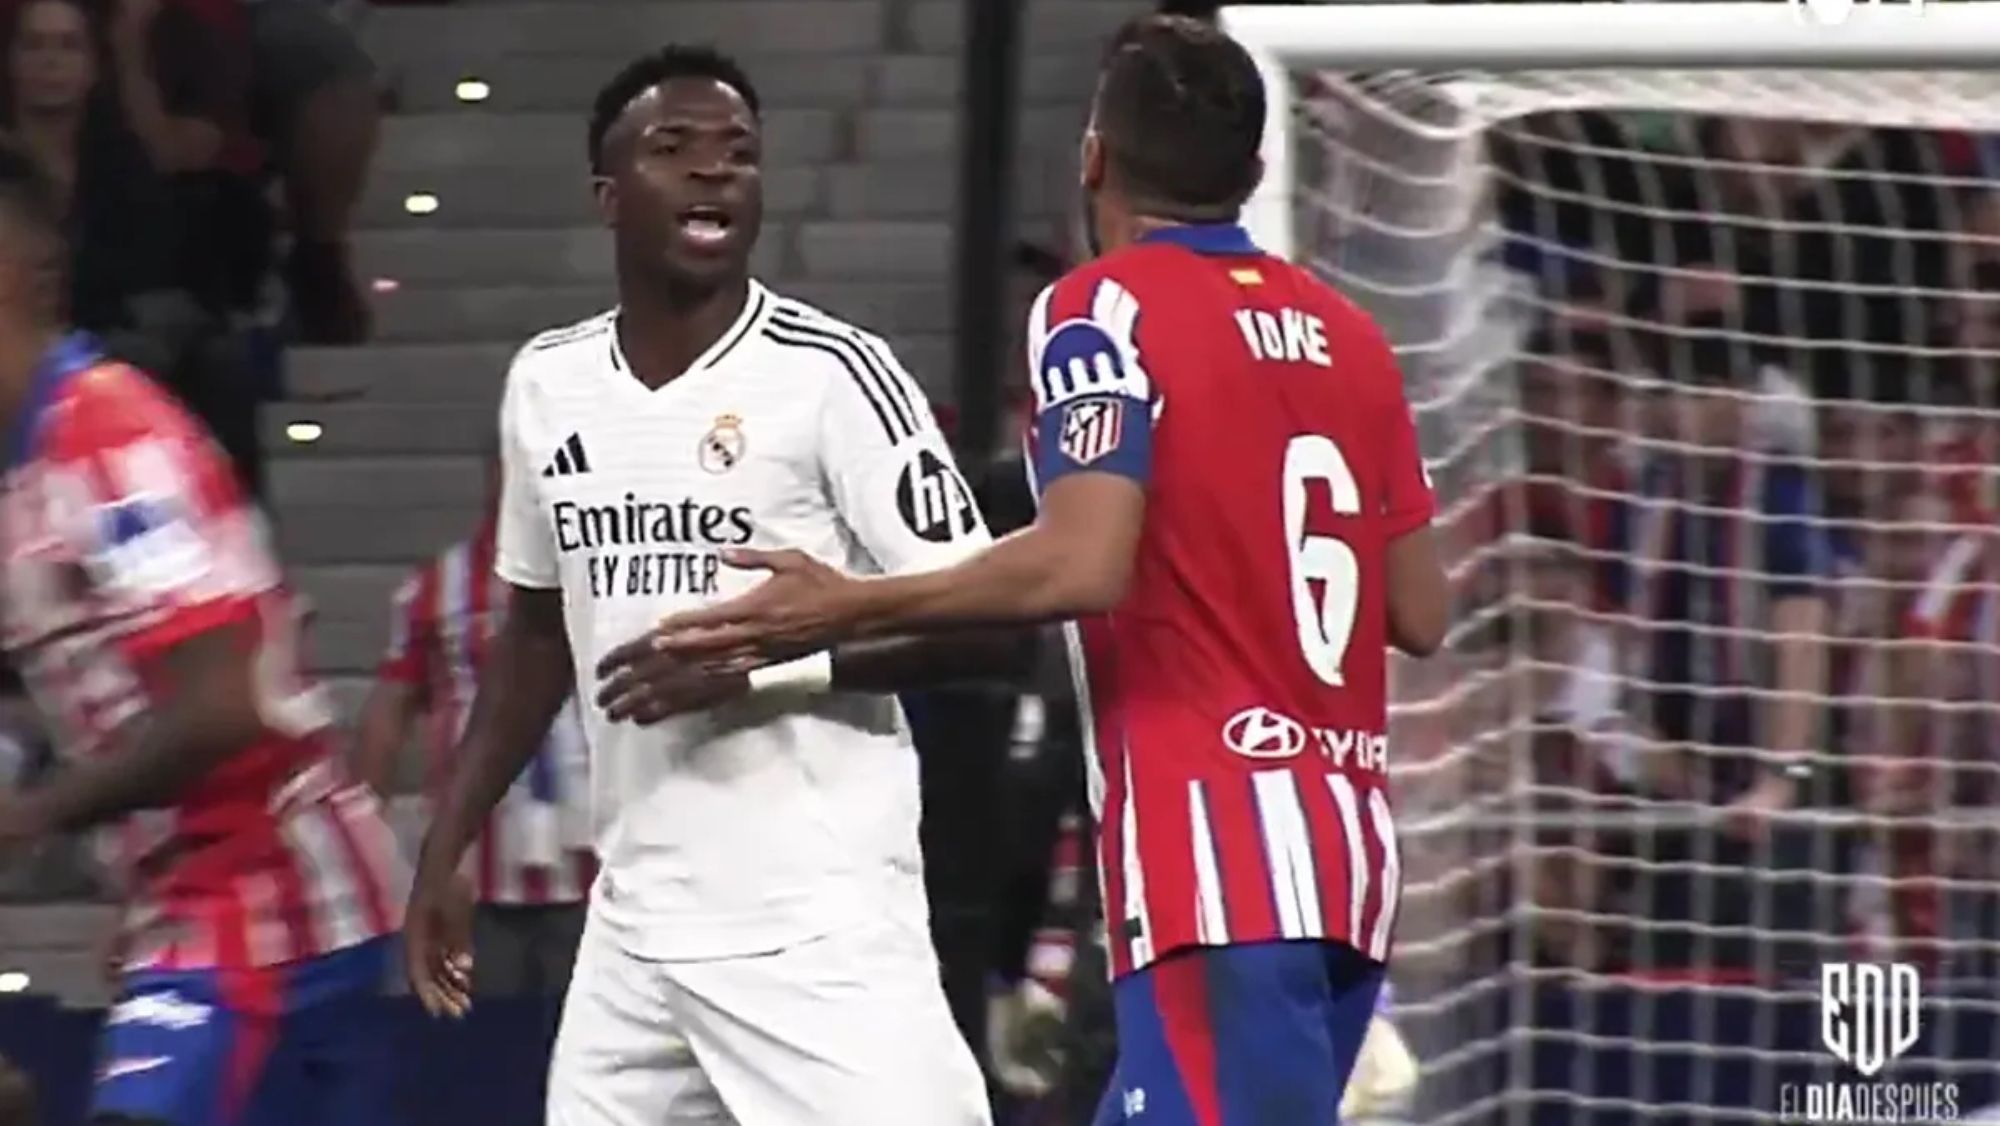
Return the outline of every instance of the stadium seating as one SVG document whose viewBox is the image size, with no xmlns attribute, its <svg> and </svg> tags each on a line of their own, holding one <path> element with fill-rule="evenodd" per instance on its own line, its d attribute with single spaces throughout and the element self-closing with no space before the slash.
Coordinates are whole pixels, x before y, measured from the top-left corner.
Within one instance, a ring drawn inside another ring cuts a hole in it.
<svg viewBox="0 0 2000 1126">
<path fill-rule="evenodd" d="M 714 43 L 742 57 L 767 100 L 767 220 L 758 271 L 791 292 L 883 331 L 936 397 L 949 397 L 951 227 L 961 86 L 962 0 L 568 0 L 375 9 L 363 31 L 391 86 L 399 113 L 389 121 L 359 225 L 358 262 L 377 290 L 378 342 L 362 349 L 300 351 L 292 358 L 292 399 L 267 411 L 266 440 L 273 452 L 272 499 L 286 556 L 315 605 L 315 655 L 351 706 L 383 637 L 388 593 L 404 566 L 462 533 L 481 489 L 477 452 L 489 431 L 507 356 L 534 331 L 591 313 L 610 303 L 611 249 L 592 218 L 585 175 L 584 123 L 593 91 L 639 46 L 673 40 Z M 1137 6 L 1127 0 L 1038 0 L 1027 12 L 1017 175 L 1024 223 L 1035 224 L 1066 205 L 1064 178 L 1101 36 Z M 294 422 L 319 423 L 319 440 L 300 444 L 285 437 Z M 464 101 L 464 82 L 484 83 L 483 100 Z"/>
</svg>

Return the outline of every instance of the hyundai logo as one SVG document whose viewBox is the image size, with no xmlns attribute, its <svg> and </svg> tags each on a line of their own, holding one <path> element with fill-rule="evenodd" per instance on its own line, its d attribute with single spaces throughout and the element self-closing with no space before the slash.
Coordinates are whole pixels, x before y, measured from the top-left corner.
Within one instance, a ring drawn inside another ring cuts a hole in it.
<svg viewBox="0 0 2000 1126">
<path fill-rule="evenodd" d="M 1227 720 L 1222 729 L 1223 738 L 1231 750 L 1246 757 L 1260 759 L 1280 759 L 1296 756 L 1304 750 L 1308 734 L 1303 725 L 1291 718 L 1263 707 L 1252 707 L 1241 710 Z"/>
</svg>

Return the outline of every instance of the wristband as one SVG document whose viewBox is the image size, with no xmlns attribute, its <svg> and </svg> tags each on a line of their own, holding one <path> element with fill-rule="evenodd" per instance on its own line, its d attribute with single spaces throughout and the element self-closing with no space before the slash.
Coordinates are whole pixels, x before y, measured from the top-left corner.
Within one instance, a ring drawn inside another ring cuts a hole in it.
<svg viewBox="0 0 2000 1126">
<path fill-rule="evenodd" d="M 831 687 L 833 670 L 832 654 L 830 650 L 821 650 L 804 657 L 751 670 L 747 675 L 749 688 L 754 692 L 786 690 L 807 694 L 827 692 Z"/>
</svg>

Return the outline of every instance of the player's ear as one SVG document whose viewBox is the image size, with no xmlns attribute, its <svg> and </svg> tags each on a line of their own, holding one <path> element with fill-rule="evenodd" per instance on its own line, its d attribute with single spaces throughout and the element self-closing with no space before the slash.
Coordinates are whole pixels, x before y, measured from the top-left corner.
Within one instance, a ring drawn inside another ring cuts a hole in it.
<svg viewBox="0 0 2000 1126">
<path fill-rule="evenodd" d="M 1081 142 L 1079 158 L 1079 175 L 1081 186 L 1088 192 L 1095 192 L 1101 188 L 1105 177 L 1105 162 L 1106 156 L 1101 137 L 1094 129 L 1085 132 Z"/>
<path fill-rule="evenodd" d="M 596 208 L 602 223 L 607 227 L 617 227 L 618 199 L 616 184 L 612 177 L 599 175 L 592 178 L 592 189 Z"/>
</svg>

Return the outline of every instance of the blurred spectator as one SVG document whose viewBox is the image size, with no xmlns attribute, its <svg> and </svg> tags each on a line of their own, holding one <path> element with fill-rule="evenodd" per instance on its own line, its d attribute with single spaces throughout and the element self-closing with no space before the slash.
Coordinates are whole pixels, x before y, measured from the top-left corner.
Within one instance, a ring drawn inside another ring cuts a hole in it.
<svg viewBox="0 0 2000 1126">
<path fill-rule="evenodd" d="M 208 36 L 189 10 L 149 0 L 115 0 L 101 24 L 95 6 L 79 0 L 24 0 L 5 7 L 5 124 L 40 161 L 67 197 L 73 252 L 72 319 L 103 337 L 109 350 L 160 377 L 209 423 L 254 489 L 260 477 L 255 402 L 242 336 L 230 324 L 231 311 L 256 284 L 259 255 L 268 256 L 269 226 L 255 218 L 265 212 L 252 180 L 234 170 L 255 168 L 256 152 L 246 133 L 231 141 L 231 76 L 246 73 L 247 54 L 229 52 L 226 41 Z"/>
<path fill-rule="evenodd" d="M 566 989 L 584 921 L 585 899 L 597 868 L 589 846 L 585 745 L 573 700 L 559 714 L 540 751 L 504 797 L 464 862 L 474 893 L 475 991 L 482 994 L 562 994 Z M 507 586 L 492 573 L 498 498 L 498 460 L 491 464 L 486 512 L 477 533 L 418 568 L 396 591 L 391 640 L 360 718 L 355 759 L 360 777 L 385 796 L 394 789 L 397 760 L 418 721 L 425 721 L 426 787 L 435 795 L 448 777 L 457 741 L 471 713 L 483 658 L 504 619 Z"/>
<path fill-rule="evenodd" d="M 1693 754 L 1689 799 L 1727 809 L 1721 836 L 1701 825 L 1652 831 L 1636 846 L 1649 867 L 1641 917 L 1690 920 L 1709 928 L 1808 924 L 1810 906 L 1774 907 L 1761 869 L 1824 870 L 1831 862 L 1812 833 L 1772 822 L 1799 799 L 1806 760 L 1830 750 L 1822 707 L 1827 692 L 1823 638 L 1829 628 L 1829 580 L 1833 562 L 1817 484 L 1803 465 L 1747 446 L 1748 396 L 1756 380 L 1755 361 L 1715 316 L 1699 315 L 1662 333 L 1653 361 L 1672 387 L 1655 406 L 1651 441 L 1632 496 L 1613 509 L 1603 577 L 1610 604 L 1627 616 L 1629 645 L 1640 683 L 1635 712 L 1663 739 Z M 1670 928 L 1640 953 L 1683 969 L 1754 972 L 1752 945 L 1730 934 L 1706 940 Z"/>
<path fill-rule="evenodd" d="M 330 345 L 359 343 L 370 334 L 370 306 L 353 272 L 348 243 L 353 214 L 364 190 L 380 132 L 383 102 L 372 63 L 350 30 L 338 20 L 324 0 L 230 0 L 246 8 L 256 77 L 251 93 L 252 122 L 282 180 L 292 239 L 284 271 L 291 298 L 297 336 L 301 343 Z"/>
<path fill-rule="evenodd" d="M 1859 784 L 1862 807 L 1876 816 L 1875 864 L 1887 878 L 1886 919 L 1861 921 L 1894 943 L 1889 956 L 1935 970 L 1946 953 L 1951 906 L 1944 882 L 1953 878 L 1990 882 L 2000 871 L 1973 851 L 1981 839 L 1956 826 L 1941 825 L 1954 810 L 1989 810 L 2000 801 L 2000 721 L 1990 705 L 2000 699 L 2000 528 L 1970 528 L 1943 539 L 1943 550 L 1913 550 L 1882 572 L 1912 592 L 1895 603 L 1897 633 L 1874 650 L 1876 674 L 1854 689 L 1867 697 L 1867 724 L 1858 725 L 1857 751 L 1867 756 Z M 1924 509 L 1919 518 L 1938 514 L 1938 498 L 1913 493 L 1908 502 Z"/>
<path fill-rule="evenodd" d="M 107 76 L 108 47 L 84 0 L 28 0 L 7 12 L 4 64 L 6 72 L 0 116 L 6 129 L 43 166 L 68 203 L 68 225 L 73 248 L 71 314 L 76 324 L 107 338 L 139 328 L 147 304 L 169 288 L 172 220 L 161 185 L 137 139 L 126 129 Z"/>
</svg>

